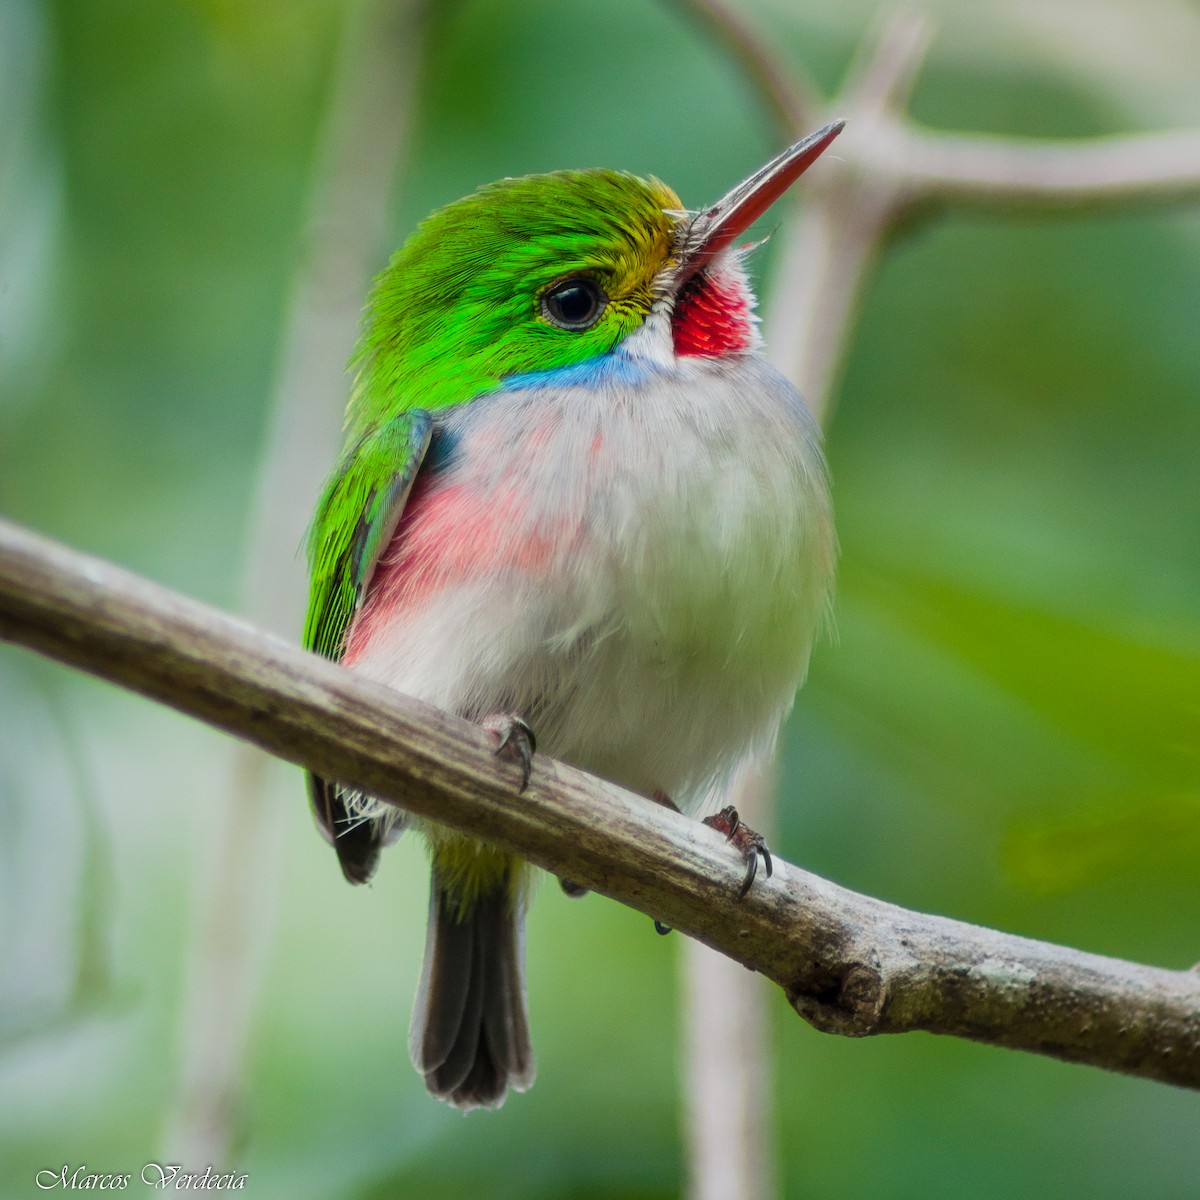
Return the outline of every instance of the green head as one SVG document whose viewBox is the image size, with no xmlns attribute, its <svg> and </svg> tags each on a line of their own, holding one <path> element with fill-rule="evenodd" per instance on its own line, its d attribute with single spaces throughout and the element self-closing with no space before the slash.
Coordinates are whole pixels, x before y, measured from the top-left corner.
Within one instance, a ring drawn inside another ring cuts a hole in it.
<svg viewBox="0 0 1200 1200">
<path fill-rule="evenodd" d="M 435 410 L 491 390 L 506 376 L 567 366 L 610 351 L 644 321 L 653 299 L 655 280 L 670 263 L 681 204 L 676 194 L 659 182 L 605 169 L 563 172 L 499 181 L 432 214 L 418 227 L 377 280 L 369 302 L 364 336 L 355 359 L 358 376 L 352 416 L 367 424 L 395 410 L 398 401 Z"/>
<path fill-rule="evenodd" d="M 409 407 L 435 411 L 491 391 L 507 377 L 571 366 L 608 352 L 642 326 L 655 304 L 672 305 L 678 318 L 683 298 L 697 323 L 742 322 L 746 338 L 712 342 L 719 348 L 744 348 L 750 336 L 749 295 L 738 293 L 738 280 L 706 288 L 716 257 L 794 181 L 840 132 L 840 122 L 796 144 L 700 214 L 687 214 L 676 194 L 659 181 L 608 170 L 565 171 L 500 181 L 433 213 L 414 232 L 376 282 L 369 301 L 363 337 L 355 358 L 356 383 L 348 415 L 352 437 Z M 708 330 L 688 340 L 707 354 Z"/>
</svg>

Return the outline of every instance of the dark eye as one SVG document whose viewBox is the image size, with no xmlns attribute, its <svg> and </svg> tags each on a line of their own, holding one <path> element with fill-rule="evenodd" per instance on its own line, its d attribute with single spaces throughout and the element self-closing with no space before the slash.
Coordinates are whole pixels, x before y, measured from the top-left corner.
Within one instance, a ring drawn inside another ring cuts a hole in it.
<svg viewBox="0 0 1200 1200">
<path fill-rule="evenodd" d="M 547 319 L 559 327 L 567 330 L 580 331 L 591 328 L 598 320 L 607 302 L 607 297 L 598 283 L 590 277 L 580 276 L 567 279 L 553 286 L 542 297 L 542 310 Z"/>
</svg>

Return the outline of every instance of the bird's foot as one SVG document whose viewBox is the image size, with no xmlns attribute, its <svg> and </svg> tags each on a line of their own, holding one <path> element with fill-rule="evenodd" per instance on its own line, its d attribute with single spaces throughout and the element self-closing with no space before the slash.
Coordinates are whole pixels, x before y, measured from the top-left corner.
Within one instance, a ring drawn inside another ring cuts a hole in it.
<svg viewBox="0 0 1200 1200">
<path fill-rule="evenodd" d="M 573 899 L 579 898 L 588 894 L 587 888 L 570 880 L 559 877 L 559 883 L 561 888 L 565 895 Z"/>
<path fill-rule="evenodd" d="M 729 806 L 704 819 L 703 823 L 725 834 L 728 841 L 741 852 L 746 862 L 746 874 L 739 892 L 739 900 L 747 894 L 756 876 L 759 857 L 763 860 L 767 877 L 771 877 L 773 870 L 772 859 L 763 837 L 740 820 L 736 808 Z"/>
<path fill-rule="evenodd" d="M 499 713 L 485 716 L 479 724 L 498 738 L 498 744 L 495 751 L 497 757 L 516 763 L 521 771 L 521 781 L 517 792 L 523 792 L 528 785 L 531 774 L 533 756 L 536 750 L 536 740 L 532 729 L 524 717 L 516 713 Z"/>
</svg>

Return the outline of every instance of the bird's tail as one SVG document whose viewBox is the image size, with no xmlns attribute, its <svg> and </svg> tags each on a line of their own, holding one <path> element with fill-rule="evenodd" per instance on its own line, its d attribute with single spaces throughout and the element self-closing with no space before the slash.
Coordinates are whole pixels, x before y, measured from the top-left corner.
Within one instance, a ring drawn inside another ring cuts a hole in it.
<svg viewBox="0 0 1200 1200">
<path fill-rule="evenodd" d="M 519 865 L 508 859 L 502 871 L 479 888 L 463 889 L 460 873 L 439 867 L 439 853 L 435 851 L 424 963 L 409 1035 L 409 1051 L 431 1094 L 463 1110 L 501 1105 L 509 1088 L 524 1092 L 532 1083 L 536 1071 L 528 1031 L 523 978 L 523 897 L 515 879 Z"/>
</svg>

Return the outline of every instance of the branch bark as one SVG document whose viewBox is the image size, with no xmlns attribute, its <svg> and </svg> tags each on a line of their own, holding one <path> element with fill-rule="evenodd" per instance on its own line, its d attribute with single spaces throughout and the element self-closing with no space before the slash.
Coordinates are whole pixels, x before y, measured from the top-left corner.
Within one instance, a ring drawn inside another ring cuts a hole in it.
<svg viewBox="0 0 1200 1200">
<path fill-rule="evenodd" d="M 492 842 L 661 920 L 776 981 L 798 1013 L 820 1030 L 853 1036 L 921 1030 L 958 1036 L 1200 1089 L 1200 973 L 1139 965 L 906 910 L 862 896 L 779 860 L 774 879 L 759 881 L 739 903 L 742 861 L 714 830 L 556 761 L 538 757 L 528 791 L 515 793 L 515 768 L 495 758 L 491 737 L 480 728 L 372 683 L 241 622 L 115 567 L 0 521 L 0 636 L 158 700 L 286 758 Z"/>
</svg>

